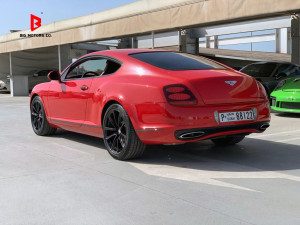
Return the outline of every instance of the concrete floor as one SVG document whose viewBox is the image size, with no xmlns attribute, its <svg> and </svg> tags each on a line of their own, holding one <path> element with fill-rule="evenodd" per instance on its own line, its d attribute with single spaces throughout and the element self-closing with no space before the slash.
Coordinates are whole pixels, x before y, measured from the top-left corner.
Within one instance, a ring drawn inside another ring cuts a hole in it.
<svg viewBox="0 0 300 225">
<path fill-rule="evenodd" d="M 181 146 L 153 146 L 148 149 L 143 159 L 129 162 L 121 162 L 112 159 L 104 148 L 103 142 L 97 138 L 61 131 L 53 137 L 39 137 L 34 134 L 31 128 L 29 116 L 28 98 L 11 98 L 1 94 L 0 99 L 0 224 L 44 224 L 81 224 L 105 224 L 135 225 L 176 224 L 180 225 L 197 224 L 220 224 L 225 225 L 246 224 L 277 225 L 284 224 L 295 225 L 300 223 L 300 116 L 284 115 L 279 116 L 274 114 L 271 127 L 266 133 L 253 135 L 236 147 L 216 148 L 209 141 Z"/>
</svg>

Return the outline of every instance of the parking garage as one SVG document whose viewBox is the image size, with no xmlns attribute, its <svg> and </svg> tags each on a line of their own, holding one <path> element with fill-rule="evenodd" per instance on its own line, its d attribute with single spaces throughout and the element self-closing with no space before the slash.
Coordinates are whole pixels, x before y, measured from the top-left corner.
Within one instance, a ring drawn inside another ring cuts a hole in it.
<svg viewBox="0 0 300 225">
<path fill-rule="evenodd" d="M 42 71 L 55 70 L 60 71 L 83 55 L 96 51 L 129 48 L 158 49 L 184 52 L 208 57 L 238 70 L 251 63 L 272 63 L 278 71 L 280 65 L 300 64 L 300 2 L 293 0 L 163 0 L 143 0 L 111 10 L 45 25 L 33 32 L 28 30 L 16 32 L 0 37 L 0 78 L 9 82 L 9 88 L 0 92 L 0 152 L 0 224 L 83 224 L 128 225 L 139 224 L 160 225 L 216 224 L 233 225 L 273 225 L 300 224 L 300 199 L 299 195 L 300 175 L 300 118 L 298 113 L 278 113 L 272 110 L 270 127 L 263 133 L 250 135 L 240 144 L 233 146 L 216 146 L 210 140 L 180 145 L 159 145 L 147 146 L 143 158 L 124 162 L 113 159 L 108 153 L 103 139 L 75 133 L 60 129 L 53 136 L 41 137 L 34 134 L 30 118 L 30 103 L 28 95 L 33 85 L 47 80 L 46 75 L 39 80 L 37 74 Z M 52 38 L 20 38 L 20 34 L 35 34 L 50 33 Z"/>
<path fill-rule="evenodd" d="M 237 0 L 232 5 L 230 1 L 217 2 L 213 0 L 205 1 L 190 1 L 178 0 L 159 2 L 141 1 L 107 11 L 45 25 L 35 31 L 21 31 L 0 37 L 0 73 L 3 80 L 9 78 L 9 87 L 12 96 L 27 95 L 31 88 L 30 83 L 34 82 L 33 71 L 57 69 L 60 71 L 77 58 L 89 52 L 113 48 L 159 48 L 204 55 L 210 57 L 230 66 L 239 69 L 252 62 L 259 61 L 278 61 L 299 63 L 299 35 L 299 18 L 297 14 L 300 8 L 298 0 L 275 4 L 269 0 L 259 1 L 248 0 L 241 5 Z M 21 37 L 22 34 L 51 34 L 50 37 Z M 273 4 L 272 9 L 268 8 L 268 4 Z M 243 7 L 247 4 L 247 10 Z"/>
</svg>

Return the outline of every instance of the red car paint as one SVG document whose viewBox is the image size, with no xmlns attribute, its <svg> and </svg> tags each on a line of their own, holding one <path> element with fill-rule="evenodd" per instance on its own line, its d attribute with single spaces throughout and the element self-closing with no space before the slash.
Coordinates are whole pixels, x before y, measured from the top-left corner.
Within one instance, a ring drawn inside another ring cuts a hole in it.
<svg viewBox="0 0 300 225">
<path fill-rule="evenodd" d="M 197 70 L 173 71 L 162 69 L 133 58 L 128 54 L 143 52 L 148 52 L 153 50 L 127 49 L 129 50 L 115 50 L 96 52 L 83 57 L 108 57 L 117 60 L 123 64 L 114 74 L 97 77 L 64 81 L 52 81 L 37 85 L 31 93 L 31 97 L 38 95 L 41 97 L 49 123 L 53 126 L 76 132 L 103 138 L 102 123 L 103 109 L 113 101 L 121 104 L 129 116 L 136 132 L 141 141 L 146 144 L 168 144 L 181 143 L 235 134 L 250 134 L 264 131 L 259 129 L 239 127 L 239 126 L 270 121 L 270 113 L 268 100 L 256 81 L 251 77 L 226 67 L 222 70 Z M 177 106 L 169 103 L 166 99 L 164 92 L 164 87 L 173 84 L 181 84 L 187 87 L 194 95 L 197 100 L 197 105 Z M 249 110 L 256 107 L 258 115 L 256 121 L 231 122 L 224 124 L 219 124 L 214 117 L 214 112 L 229 112 Z M 180 140 L 175 137 L 175 131 L 182 130 L 208 128 L 221 128 L 225 126 L 237 126 L 237 128 L 225 131 L 219 130 L 206 136 L 190 140 Z M 226 80 L 234 80 L 238 83 L 233 86 L 226 84 Z M 87 90 L 82 90 L 81 86 L 86 86 Z M 69 67 L 62 73 L 67 71 Z"/>
</svg>

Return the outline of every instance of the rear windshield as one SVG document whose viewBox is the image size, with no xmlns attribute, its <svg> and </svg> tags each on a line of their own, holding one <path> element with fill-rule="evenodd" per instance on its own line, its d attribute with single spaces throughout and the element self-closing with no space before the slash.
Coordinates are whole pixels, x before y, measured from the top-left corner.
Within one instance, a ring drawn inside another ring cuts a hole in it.
<svg viewBox="0 0 300 225">
<path fill-rule="evenodd" d="M 138 53 L 130 54 L 130 56 L 141 61 L 166 70 L 173 70 L 177 71 L 182 70 L 203 70 L 220 69 L 224 69 L 226 68 L 222 66 L 207 59 L 203 57 L 191 55 L 189 54 L 170 52 L 145 52 L 143 53 Z"/>
<path fill-rule="evenodd" d="M 270 77 L 272 74 L 277 65 L 276 63 L 263 63 L 261 64 L 252 64 L 245 67 L 240 71 L 244 73 L 245 73 L 254 77 Z"/>
</svg>

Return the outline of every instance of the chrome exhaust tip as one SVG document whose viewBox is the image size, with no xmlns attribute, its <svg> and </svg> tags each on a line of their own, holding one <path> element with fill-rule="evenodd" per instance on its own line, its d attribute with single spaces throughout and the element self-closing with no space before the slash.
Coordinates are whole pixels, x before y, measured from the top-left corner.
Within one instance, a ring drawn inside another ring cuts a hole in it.
<svg viewBox="0 0 300 225">
<path fill-rule="evenodd" d="M 193 139 L 198 138 L 206 134 L 204 133 L 206 132 L 200 131 L 193 131 L 195 132 L 190 132 L 184 133 L 179 136 L 179 139 L 185 140 L 188 139 Z"/>
<path fill-rule="evenodd" d="M 260 130 L 265 130 L 271 125 L 267 124 L 264 124 L 260 126 Z"/>
</svg>

